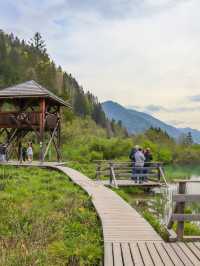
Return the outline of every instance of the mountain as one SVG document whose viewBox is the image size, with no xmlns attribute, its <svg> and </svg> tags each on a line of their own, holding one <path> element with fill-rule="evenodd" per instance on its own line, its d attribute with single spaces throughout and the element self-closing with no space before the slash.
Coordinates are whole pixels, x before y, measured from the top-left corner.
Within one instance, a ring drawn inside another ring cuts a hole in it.
<svg viewBox="0 0 200 266">
<path fill-rule="evenodd" d="M 127 128 L 128 132 L 132 134 L 136 134 L 141 133 L 145 131 L 151 127 L 160 128 L 164 131 L 166 131 L 170 136 L 174 138 L 178 138 L 181 134 L 186 134 L 191 131 L 194 142 L 199 143 L 200 143 L 200 131 L 194 129 L 188 128 L 177 128 L 173 126 L 167 124 L 159 120 L 148 114 L 131 109 L 126 108 L 117 103 L 116 103 L 112 101 L 107 101 L 103 103 L 102 102 L 102 107 L 106 115 L 110 120 L 113 119 L 117 121 L 121 120 L 122 121 L 122 125 Z"/>
</svg>

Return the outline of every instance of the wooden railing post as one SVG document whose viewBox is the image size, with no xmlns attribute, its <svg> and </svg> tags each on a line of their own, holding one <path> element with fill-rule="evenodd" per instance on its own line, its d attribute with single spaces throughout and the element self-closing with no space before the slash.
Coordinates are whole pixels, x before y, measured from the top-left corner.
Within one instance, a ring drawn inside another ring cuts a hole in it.
<svg viewBox="0 0 200 266">
<path fill-rule="evenodd" d="M 108 163 L 110 164 L 110 185 L 116 187 L 114 188 L 118 188 L 118 187 L 115 174 L 114 167 L 114 163 L 112 162 Z"/>
<path fill-rule="evenodd" d="M 101 172 L 100 174 L 101 168 L 101 161 L 99 161 L 98 163 L 97 161 L 96 174 L 96 180 L 100 180 L 100 178 Z"/>
<path fill-rule="evenodd" d="M 177 224 L 177 228 L 176 232 L 177 234 L 178 240 L 182 240 L 183 239 L 184 231 L 184 221 L 178 221 Z M 185 194 L 186 192 L 186 181 L 181 181 L 179 182 L 178 193 L 181 194 Z M 176 208 L 178 214 L 183 214 L 184 212 L 185 206 L 185 202 L 178 202 Z"/>
<path fill-rule="evenodd" d="M 110 177 L 109 182 L 110 180 L 110 186 L 112 184 L 113 178 L 112 171 L 113 163 L 111 162 L 109 162 L 110 173 Z"/>
<path fill-rule="evenodd" d="M 157 164 L 158 178 L 159 183 L 161 179 L 161 173 L 160 168 L 161 168 L 160 164 Z"/>
</svg>

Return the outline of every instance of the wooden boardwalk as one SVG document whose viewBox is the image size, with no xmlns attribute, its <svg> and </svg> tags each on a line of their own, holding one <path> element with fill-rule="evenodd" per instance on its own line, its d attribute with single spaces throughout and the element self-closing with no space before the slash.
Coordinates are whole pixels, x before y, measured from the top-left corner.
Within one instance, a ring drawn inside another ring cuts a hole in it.
<svg viewBox="0 0 200 266">
<path fill-rule="evenodd" d="M 131 265 L 146 266 L 154 265 L 158 266 L 163 265 L 169 266 L 174 265 L 180 266 L 183 265 L 187 266 L 192 265 L 200 266 L 200 243 L 169 243 L 165 243 L 144 218 L 133 208 L 119 196 L 115 192 L 96 182 L 91 180 L 84 175 L 73 169 L 54 163 L 46 163 L 42 164 L 35 162 L 31 166 L 40 166 L 53 168 L 63 172 L 70 177 L 72 181 L 83 188 L 90 196 L 100 218 L 102 223 L 104 242 L 104 266 L 133 266 Z M 15 162 L 11 162 L 10 165 L 20 165 Z"/>
<path fill-rule="evenodd" d="M 120 179 L 122 180 L 117 180 L 117 186 L 120 187 L 132 186 L 137 187 L 147 187 L 151 188 L 155 187 L 159 187 L 163 185 L 163 183 L 161 183 L 153 181 L 144 182 L 140 184 L 139 182 L 135 183 L 136 182 L 130 179 L 128 180 L 124 180 Z M 109 183 L 111 182 L 108 180 L 100 180 L 96 181 L 97 183 L 102 184 L 105 186 L 110 186 L 114 185 Z"/>
</svg>

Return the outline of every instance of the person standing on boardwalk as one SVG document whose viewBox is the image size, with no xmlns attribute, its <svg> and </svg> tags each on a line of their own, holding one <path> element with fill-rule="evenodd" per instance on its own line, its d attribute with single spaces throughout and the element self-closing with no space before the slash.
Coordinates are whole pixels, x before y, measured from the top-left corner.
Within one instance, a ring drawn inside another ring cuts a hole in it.
<svg viewBox="0 0 200 266">
<path fill-rule="evenodd" d="M 138 151 L 139 147 L 137 144 L 136 146 L 132 148 L 130 154 L 129 153 L 129 158 L 132 162 L 132 177 L 131 177 L 134 181 L 135 179 L 135 172 L 136 174 L 135 167 L 135 153 Z"/>
<path fill-rule="evenodd" d="M 137 175 L 135 182 L 137 183 L 138 180 L 140 184 L 142 183 L 142 179 L 143 179 L 141 175 L 142 174 L 145 160 L 145 157 L 143 153 L 141 148 L 140 148 L 136 151 L 135 156 L 135 160 L 136 174 L 138 174 L 138 177 Z"/>
<path fill-rule="evenodd" d="M 22 158 L 23 162 L 25 162 L 27 158 L 27 150 L 25 146 L 23 146 L 22 149 Z"/>
<path fill-rule="evenodd" d="M 31 141 L 28 145 L 27 151 L 28 161 L 31 162 L 33 161 L 33 150 Z"/>
<path fill-rule="evenodd" d="M 148 174 L 148 167 L 152 166 L 151 165 L 150 163 L 153 159 L 152 152 L 151 154 L 151 149 L 149 148 L 147 148 L 144 153 L 145 158 L 145 162 L 144 165 L 145 169 L 144 169 L 143 173 L 147 175 L 143 178 L 145 179 L 143 180 L 148 181 L 147 174 Z"/>
</svg>

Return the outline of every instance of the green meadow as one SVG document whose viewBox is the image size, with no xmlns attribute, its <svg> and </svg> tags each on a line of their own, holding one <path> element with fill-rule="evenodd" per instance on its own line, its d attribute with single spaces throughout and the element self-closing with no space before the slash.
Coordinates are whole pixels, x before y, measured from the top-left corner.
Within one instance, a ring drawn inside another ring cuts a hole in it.
<svg viewBox="0 0 200 266">
<path fill-rule="evenodd" d="M 99 265 L 102 258 L 102 235 L 100 223 L 88 195 L 83 192 L 79 187 L 75 185 L 63 174 L 59 172 L 45 169 L 30 168 L 2 167 L 1 165 L 0 170 L 0 266 L 6 266 L 39 265 L 43 266 L 48 265 L 54 266 L 59 265 Z"/>
</svg>

